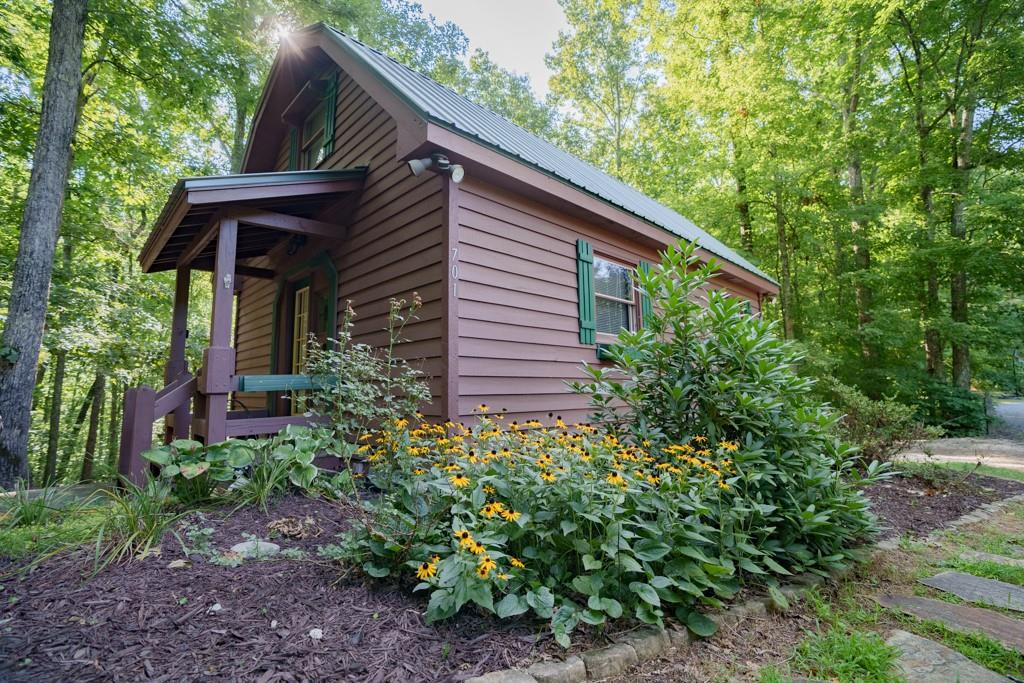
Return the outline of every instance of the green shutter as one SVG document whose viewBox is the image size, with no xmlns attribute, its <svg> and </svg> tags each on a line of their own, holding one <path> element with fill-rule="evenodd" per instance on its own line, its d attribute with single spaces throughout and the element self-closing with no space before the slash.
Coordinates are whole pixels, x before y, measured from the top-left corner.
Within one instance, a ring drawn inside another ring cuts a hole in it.
<svg viewBox="0 0 1024 683">
<path fill-rule="evenodd" d="M 289 131 L 288 168 L 289 171 L 298 170 L 299 164 L 299 129 L 295 126 L 290 126 Z"/>
<path fill-rule="evenodd" d="M 653 307 L 650 298 L 641 291 L 640 298 L 641 320 L 641 326 L 647 326 L 649 318 L 653 315 Z M 651 266 L 649 262 L 641 261 L 638 266 L 638 270 L 645 274 L 649 273 Z"/>
<path fill-rule="evenodd" d="M 330 77 L 325 96 L 324 117 L 324 153 L 325 158 L 334 152 L 334 143 L 336 119 L 337 89 L 338 75 L 335 73 Z"/>
<path fill-rule="evenodd" d="M 596 340 L 594 282 L 593 279 L 593 246 L 584 240 L 577 240 L 577 270 L 578 292 L 579 326 L 579 338 L 581 344 L 594 344 Z"/>
</svg>

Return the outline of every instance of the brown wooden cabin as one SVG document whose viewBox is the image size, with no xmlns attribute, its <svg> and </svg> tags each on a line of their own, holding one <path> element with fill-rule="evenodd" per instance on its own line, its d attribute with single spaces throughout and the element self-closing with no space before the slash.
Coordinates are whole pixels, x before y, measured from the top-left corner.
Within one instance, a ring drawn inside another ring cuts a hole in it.
<svg viewBox="0 0 1024 683">
<path fill-rule="evenodd" d="M 135 388 L 126 396 L 120 472 L 138 479 L 144 468 L 139 454 L 151 446 L 154 421 L 165 418 L 167 438 L 191 435 L 207 442 L 274 432 L 304 417 L 291 415 L 287 392 L 309 385 L 302 373 L 305 335 L 332 336 L 347 300 L 356 308 L 356 341 L 381 343 L 390 298 L 423 299 L 419 320 L 409 326 L 400 352 L 420 362 L 431 383 L 434 402 L 423 410 L 430 418 L 466 419 L 480 403 L 508 412 L 509 419 L 551 421 L 554 414 L 569 422 L 586 419 L 586 399 L 568 392 L 564 381 L 582 377 L 581 362 L 597 360 L 597 344 L 611 341 L 618 327 L 640 325 L 644 305 L 628 281 L 630 269 L 657 259 L 659 250 L 678 240 L 697 240 L 702 258 L 715 258 L 722 266 L 717 282 L 759 310 L 763 297 L 777 293 L 777 284 L 749 262 L 675 212 L 439 84 L 328 26 L 316 24 L 292 36 L 276 57 L 255 118 L 241 174 L 179 180 L 140 255 L 144 272 L 176 270 L 177 284 L 165 388 Z M 194 270 L 212 274 L 213 304 L 209 346 L 194 377 L 185 366 L 185 346 L 189 283 Z M 411 168 L 420 159 L 434 160 L 425 171 Z"/>
</svg>

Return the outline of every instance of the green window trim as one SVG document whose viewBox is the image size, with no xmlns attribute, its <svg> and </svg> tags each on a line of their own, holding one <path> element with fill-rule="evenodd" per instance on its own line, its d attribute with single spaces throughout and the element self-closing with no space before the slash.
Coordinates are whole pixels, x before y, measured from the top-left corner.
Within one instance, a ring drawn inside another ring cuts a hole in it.
<svg viewBox="0 0 1024 683">
<path fill-rule="evenodd" d="M 596 344 L 595 302 L 593 268 L 594 259 L 592 245 L 585 240 L 579 239 L 576 244 L 577 256 L 577 274 L 579 325 L 579 340 L 581 344 Z"/>
<path fill-rule="evenodd" d="M 289 145 L 288 154 L 288 170 L 293 171 L 298 170 L 299 162 L 299 129 L 292 125 L 289 129 L 289 136 L 288 141 Z"/>
<path fill-rule="evenodd" d="M 640 294 L 641 328 L 649 325 L 648 320 L 653 314 L 653 306 L 649 297 L 641 291 Z M 638 271 L 646 275 L 651 270 L 651 263 L 642 260 L 638 265 Z"/>
<path fill-rule="evenodd" d="M 334 150 L 334 143 L 336 118 L 338 74 L 335 72 L 330 76 L 325 95 L 324 118 L 324 153 L 325 158 L 331 155 Z"/>
</svg>

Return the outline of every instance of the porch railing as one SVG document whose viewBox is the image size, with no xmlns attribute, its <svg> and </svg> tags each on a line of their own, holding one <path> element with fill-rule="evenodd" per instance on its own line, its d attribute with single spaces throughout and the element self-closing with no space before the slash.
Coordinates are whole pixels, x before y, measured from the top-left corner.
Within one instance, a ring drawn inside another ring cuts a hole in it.
<svg viewBox="0 0 1024 683">
<path fill-rule="evenodd" d="M 184 373 L 157 392 L 146 385 L 128 389 L 125 393 L 119 464 L 119 474 L 134 483 L 141 484 L 145 479 L 148 465 L 141 455 L 153 446 L 153 425 L 159 419 L 166 418 L 165 441 L 191 437 L 206 440 L 209 430 L 207 414 L 199 406 L 209 398 L 202 391 L 199 377 Z M 224 421 L 222 432 L 227 438 L 275 434 L 288 425 L 315 423 L 315 419 L 300 415 L 274 416 L 254 416 L 252 411 L 225 412 L 224 416 L 209 416 Z M 232 390 L 256 393 L 313 389 L 319 383 L 307 375 L 234 375 L 230 382 Z"/>
</svg>

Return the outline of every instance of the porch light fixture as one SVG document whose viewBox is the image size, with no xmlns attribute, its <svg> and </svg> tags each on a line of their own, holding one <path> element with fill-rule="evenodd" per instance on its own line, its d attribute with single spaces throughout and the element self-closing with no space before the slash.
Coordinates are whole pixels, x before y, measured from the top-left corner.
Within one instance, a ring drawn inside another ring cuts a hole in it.
<svg viewBox="0 0 1024 683">
<path fill-rule="evenodd" d="M 450 174 L 453 182 L 457 183 L 461 182 L 465 174 L 464 168 L 458 164 L 451 164 L 447 156 L 440 153 L 433 153 L 430 157 L 419 159 L 413 159 L 407 162 L 410 170 L 415 177 L 422 175 L 427 169 L 432 169 L 440 173 L 446 173 Z"/>
</svg>

